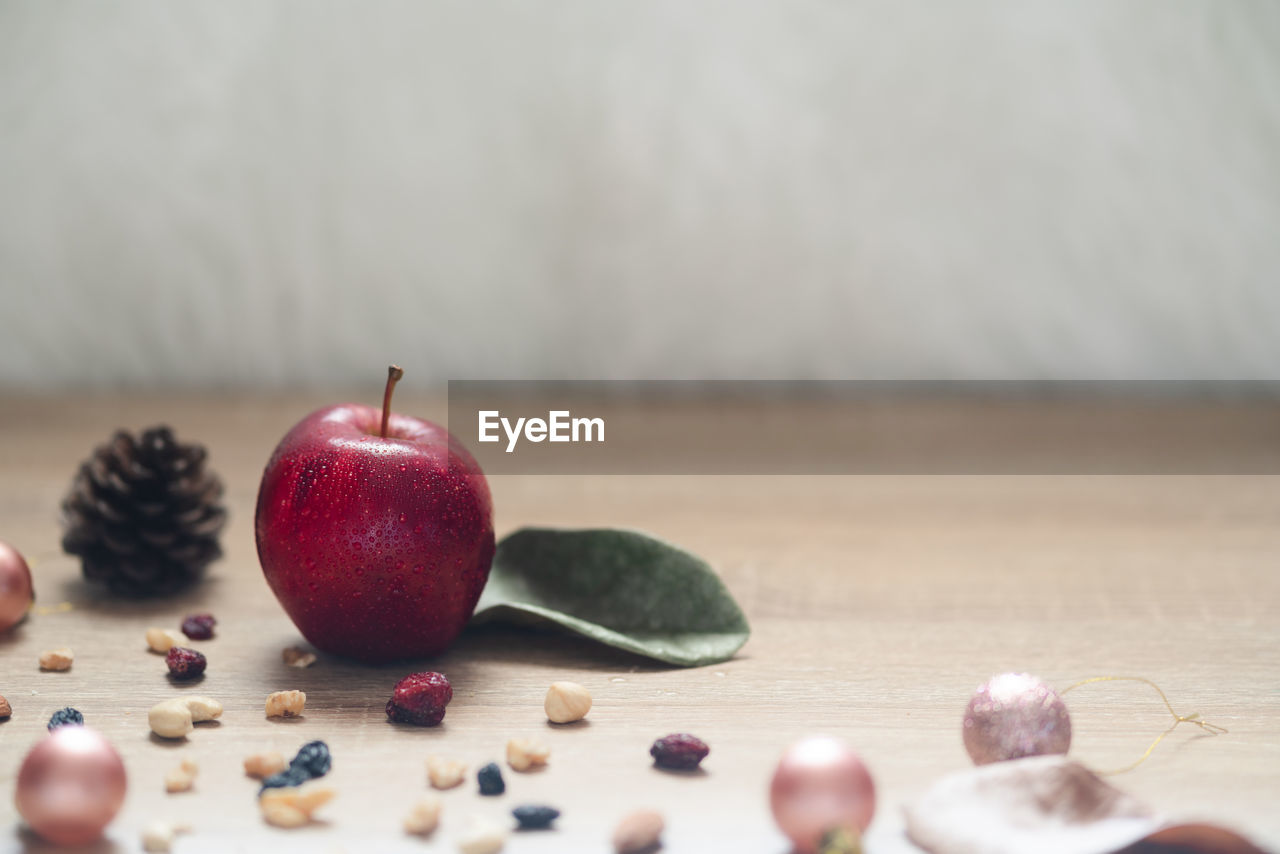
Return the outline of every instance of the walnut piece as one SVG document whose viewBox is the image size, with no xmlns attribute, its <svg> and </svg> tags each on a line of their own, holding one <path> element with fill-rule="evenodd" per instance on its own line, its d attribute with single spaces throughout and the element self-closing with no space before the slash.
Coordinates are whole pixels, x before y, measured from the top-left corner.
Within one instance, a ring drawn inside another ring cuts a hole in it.
<svg viewBox="0 0 1280 854">
<path fill-rule="evenodd" d="M 514 771 L 525 771 L 534 767 L 545 766 L 550 756 L 550 749 L 545 744 L 529 739 L 516 738 L 508 741 L 506 748 L 506 754 L 507 762 Z"/>
<path fill-rule="evenodd" d="M 259 799 L 259 804 L 263 817 L 268 823 L 281 828 L 297 828 L 309 823 L 314 811 L 337 795 L 333 788 L 312 786 L 275 788 L 266 790 Z"/>
<path fill-rule="evenodd" d="M 435 755 L 427 756 L 426 764 L 429 782 L 435 789 L 446 790 L 455 787 L 463 782 L 467 768 L 466 764 L 460 761 Z"/>
<path fill-rule="evenodd" d="M 75 653 L 69 648 L 63 647 L 40 653 L 39 661 L 40 669 L 48 671 L 66 671 L 72 668 Z"/>
<path fill-rule="evenodd" d="M 305 706 L 306 696 L 304 692 L 296 690 L 274 692 L 267 697 L 265 707 L 266 717 L 295 717 L 301 715 Z"/>
<path fill-rule="evenodd" d="M 247 776 L 257 779 L 264 779 L 282 771 L 287 767 L 284 757 L 278 751 L 267 751 L 246 757 L 243 761 L 244 770 Z"/>
<path fill-rule="evenodd" d="M 184 759 L 179 766 L 167 772 L 164 779 L 166 792 L 170 793 L 185 792 L 192 789 L 198 770 L 198 766 L 192 759 Z"/>
<path fill-rule="evenodd" d="M 433 832 L 438 826 L 442 805 L 439 797 L 433 794 L 427 794 L 417 802 L 403 822 L 404 830 L 408 833 L 418 835 L 427 835 Z"/>
<path fill-rule="evenodd" d="M 301 669 L 309 667 L 316 663 L 317 658 L 314 653 L 309 652 L 299 647 L 287 647 L 282 652 L 282 659 L 285 665 Z"/>
</svg>

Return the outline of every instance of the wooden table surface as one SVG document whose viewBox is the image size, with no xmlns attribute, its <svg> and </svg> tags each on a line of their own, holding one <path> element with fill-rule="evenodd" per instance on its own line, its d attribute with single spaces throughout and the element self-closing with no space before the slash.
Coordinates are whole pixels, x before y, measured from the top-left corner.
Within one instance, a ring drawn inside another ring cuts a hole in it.
<svg viewBox="0 0 1280 854">
<path fill-rule="evenodd" d="M 274 399 L 161 397 L 0 398 L 0 536 L 32 558 L 39 605 L 70 603 L 70 610 L 36 615 L 0 641 L 0 692 L 11 700 L 14 716 L 0 725 L 0 850 L 45 850 L 16 816 L 11 797 L 18 766 L 54 709 L 73 704 L 122 751 L 130 777 L 129 799 L 98 851 L 139 851 L 139 828 L 152 819 L 186 821 L 195 829 L 176 843 L 175 852 L 455 850 L 454 837 L 469 815 L 498 816 L 521 802 L 547 802 L 563 810 L 556 833 L 512 836 L 507 852 L 605 851 L 613 823 L 633 807 L 654 806 L 668 816 L 667 851 L 786 852 L 769 814 L 766 789 L 775 761 L 789 741 L 816 731 L 844 737 L 863 754 L 881 795 L 867 847 L 870 852 L 914 851 L 902 836 L 901 807 L 939 776 L 970 765 L 960 740 L 960 714 L 974 686 L 994 672 L 1026 669 L 1060 687 L 1095 674 L 1138 674 L 1159 682 L 1180 712 L 1197 711 L 1231 732 L 1210 738 L 1187 726 L 1173 733 L 1145 764 L 1113 781 L 1175 817 L 1220 822 L 1280 850 L 1280 478 L 1273 476 L 819 476 L 703 477 L 505 476 L 491 479 L 499 535 L 523 525 L 634 527 L 652 532 L 709 558 L 753 623 L 753 637 L 732 662 L 698 669 L 670 669 L 559 636 L 500 630 L 471 631 L 429 667 L 449 674 L 455 694 L 442 727 L 416 730 L 388 725 L 382 710 L 393 683 L 416 666 L 365 667 L 326 658 L 304 672 L 281 665 L 280 650 L 301 640 L 263 581 L 253 545 L 252 512 L 262 466 L 283 432 L 312 407 L 344 396 L 318 395 Z M 77 564 L 58 553 L 58 504 L 80 459 L 119 426 L 135 428 L 170 422 L 182 439 L 203 441 L 227 486 L 231 515 L 222 558 L 201 588 L 174 600 L 136 603 L 107 599 L 80 583 Z M 144 630 L 200 609 L 218 616 L 218 638 L 200 645 L 211 663 L 198 692 L 218 698 L 227 709 L 218 727 L 199 727 L 185 743 L 151 740 L 145 714 L 154 702 L 175 695 L 161 659 L 145 651 Z M 304 741 L 320 738 L 332 745 L 335 798 L 314 827 L 284 832 L 262 824 L 242 756 L 271 747 L 289 755 Z M 1069 696 L 1076 733 L 1072 754 L 1098 768 L 1133 761 L 1170 720 L 1150 689 L 1116 684 L 1083 689 Z M 501 758 L 508 737 L 537 736 L 552 746 L 551 766 L 537 775 L 506 772 L 508 794 L 481 799 L 472 783 L 444 794 L 443 826 L 426 842 L 402 835 L 399 821 L 425 787 L 424 757 L 437 752 L 478 765 Z M 675 776 L 652 770 L 646 750 L 655 736 L 692 731 L 713 746 L 702 776 Z M 547 684 L 559 678 L 582 682 L 596 698 L 588 722 L 564 729 L 548 726 L 540 709 Z M 271 690 L 306 690 L 306 717 L 295 721 L 266 720 L 262 701 Z M 193 793 L 165 795 L 161 777 L 186 756 L 202 769 Z M 66 644 L 77 654 L 70 673 L 39 673 L 38 652 Z M 440 418 L 439 401 L 404 399 L 397 409 Z"/>
</svg>

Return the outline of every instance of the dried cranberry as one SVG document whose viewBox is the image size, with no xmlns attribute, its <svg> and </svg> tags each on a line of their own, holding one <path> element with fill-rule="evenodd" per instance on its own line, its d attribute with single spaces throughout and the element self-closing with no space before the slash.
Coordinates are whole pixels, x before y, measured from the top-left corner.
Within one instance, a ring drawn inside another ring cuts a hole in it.
<svg viewBox="0 0 1280 854">
<path fill-rule="evenodd" d="M 445 710 L 452 697 L 452 691 L 449 681 L 443 674 L 436 672 L 423 672 L 408 675 L 399 681 L 394 688 L 393 697 L 387 702 L 386 713 L 389 720 L 422 726 L 433 726 L 439 724 L 445 716 Z"/>
<path fill-rule="evenodd" d="M 205 671 L 207 664 L 207 658 L 199 652 L 189 648 L 174 646 L 167 652 L 165 660 L 169 670 L 169 675 L 176 680 L 190 680 L 201 676 Z"/>
<path fill-rule="evenodd" d="M 207 640 L 213 637 L 216 620 L 210 613 L 188 615 L 181 624 L 181 630 L 190 640 Z"/>
<path fill-rule="evenodd" d="M 676 770 L 690 770 L 698 767 L 700 763 L 709 753 L 710 749 L 706 743 L 692 735 L 683 733 L 666 736 L 655 741 L 651 748 L 650 753 L 658 767 Z"/>
</svg>

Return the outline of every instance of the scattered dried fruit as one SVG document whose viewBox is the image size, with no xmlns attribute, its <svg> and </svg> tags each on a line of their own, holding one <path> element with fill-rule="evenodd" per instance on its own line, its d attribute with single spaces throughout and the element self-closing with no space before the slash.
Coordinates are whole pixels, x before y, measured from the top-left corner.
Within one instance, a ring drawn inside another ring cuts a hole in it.
<svg viewBox="0 0 1280 854">
<path fill-rule="evenodd" d="M 205 613 L 188 615 L 181 624 L 181 631 L 189 638 L 193 640 L 207 640 L 213 637 L 216 620 L 211 614 Z"/>
<path fill-rule="evenodd" d="M 164 822 L 153 822 L 143 830 L 141 838 L 143 850 L 155 854 L 163 854 L 170 851 L 176 834 L 187 833 L 190 829 L 187 825 Z"/>
<path fill-rule="evenodd" d="M 207 659 L 202 653 L 186 647 L 174 646 L 167 652 L 165 660 L 171 678 L 180 681 L 186 681 L 201 677 L 204 673 L 207 666 Z"/>
<path fill-rule="evenodd" d="M 193 786 L 198 770 L 197 764 L 192 759 L 184 759 L 179 766 L 167 772 L 164 779 L 166 792 L 172 793 L 189 791 Z"/>
<path fill-rule="evenodd" d="M 300 690 L 275 691 L 267 697 L 265 707 L 266 717 L 295 717 L 301 715 L 304 709 L 306 700 L 306 694 Z"/>
<path fill-rule="evenodd" d="M 150 708 L 148 716 L 149 726 L 156 735 L 167 738 L 180 738 L 192 731 L 194 722 L 211 720 L 220 716 L 223 710 L 219 702 L 210 698 L 201 696 L 192 696 L 161 701 Z"/>
<path fill-rule="evenodd" d="M 452 697 L 452 689 L 447 677 L 437 672 L 421 672 L 408 675 L 399 681 L 394 688 L 392 697 L 386 704 L 386 715 L 390 721 L 421 726 L 435 726 L 444 719 L 446 707 Z"/>
<path fill-rule="evenodd" d="M 154 652 L 165 654 L 172 648 L 183 643 L 183 636 L 178 632 L 173 630 L 154 627 L 148 629 L 146 633 L 146 641 L 149 649 Z"/>
<path fill-rule="evenodd" d="M 505 784 L 499 766 L 495 763 L 490 763 L 479 769 L 478 774 L 479 791 L 481 795 L 502 795 L 505 791 Z"/>
<path fill-rule="evenodd" d="M 40 653 L 39 664 L 41 670 L 52 671 L 67 671 L 73 666 L 74 654 L 70 648 L 63 647 Z"/>
<path fill-rule="evenodd" d="M 622 819 L 615 829 L 612 841 L 616 854 L 637 854 L 654 848 L 659 844 L 665 824 L 661 814 L 652 810 L 640 810 L 629 814 Z"/>
<path fill-rule="evenodd" d="M 46 727 L 50 732 L 62 726 L 71 725 L 84 725 L 84 718 L 81 712 L 71 707 L 66 707 L 55 712 L 51 717 Z"/>
<path fill-rule="evenodd" d="M 445 790 L 455 787 L 463 782 L 467 768 L 466 764 L 457 760 L 432 755 L 427 757 L 426 763 L 429 782 L 436 789 Z"/>
<path fill-rule="evenodd" d="M 281 828 L 296 828 L 309 823 L 315 811 L 334 797 L 337 793 L 332 788 L 309 787 L 293 787 L 273 789 L 262 794 L 259 800 L 259 804 L 263 817 L 268 823 Z"/>
<path fill-rule="evenodd" d="M 326 743 L 318 740 L 306 743 L 297 753 L 287 769 L 266 778 L 259 793 L 260 797 L 268 788 L 278 788 L 297 787 L 310 780 L 325 775 L 331 768 L 331 754 Z"/>
<path fill-rule="evenodd" d="M 687 733 L 679 733 L 666 736 L 655 741 L 651 747 L 650 753 L 658 767 L 673 770 L 691 770 L 697 768 L 702 760 L 709 754 L 710 748 L 703 741 Z"/>
<path fill-rule="evenodd" d="M 473 818 L 469 829 L 458 841 L 458 848 L 461 854 L 495 854 L 504 848 L 507 833 L 503 828 L 484 820 Z"/>
<path fill-rule="evenodd" d="M 0 695 L 0 720 L 9 718 L 12 714 L 12 709 L 7 699 Z"/>
<path fill-rule="evenodd" d="M 536 830 L 549 828 L 553 821 L 560 816 L 559 810 L 548 806 L 540 805 L 523 805 L 511 810 L 521 830 Z"/>
<path fill-rule="evenodd" d="M 586 688 L 574 682 L 558 681 L 549 686 L 544 703 L 544 710 L 549 720 L 555 723 L 568 723 L 584 719 L 592 705 L 592 698 Z"/>
<path fill-rule="evenodd" d="M 275 751 L 267 751 L 246 757 L 243 761 L 244 770 L 247 776 L 257 779 L 265 779 L 281 772 L 287 767 L 283 755 Z"/>
<path fill-rule="evenodd" d="M 285 665 L 301 669 L 309 667 L 316 663 L 317 658 L 315 654 L 307 651 L 299 647 L 287 647 L 282 652 L 282 659 Z"/>
<path fill-rule="evenodd" d="M 438 826 L 442 805 L 439 797 L 431 793 L 421 798 L 411 810 L 404 820 L 403 825 L 406 832 L 411 834 L 424 835 L 432 833 Z"/>
<path fill-rule="evenodd" d="M 507 742 L 506 751 L 507 762 L 514 771 L 525 771 L 531 768 L 545 766 L 550 756 L 550 749 L 543 743 L 528 739 L 512 739 Z"/>
</svg>

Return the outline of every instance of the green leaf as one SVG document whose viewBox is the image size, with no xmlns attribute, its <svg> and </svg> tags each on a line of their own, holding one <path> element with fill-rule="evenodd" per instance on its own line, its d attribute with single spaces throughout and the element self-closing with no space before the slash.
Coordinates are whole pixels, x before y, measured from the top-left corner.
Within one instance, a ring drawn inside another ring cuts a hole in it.
<svg viewBox="0 0 1280 854">
<path fill-rule="evenodd" d="M 523 624 L 548 621 L 592 640 L 675 665 L 698 666 L 729 660 L 750 636 L 747 620 L 727 589 L 705 561 L 683 550 L 642 533 L 617 529 L 566 530 L 527 528 L 514 532 L 499 542 L 490 575 L 476 612 L 475 621 Z"/>
</svg>

